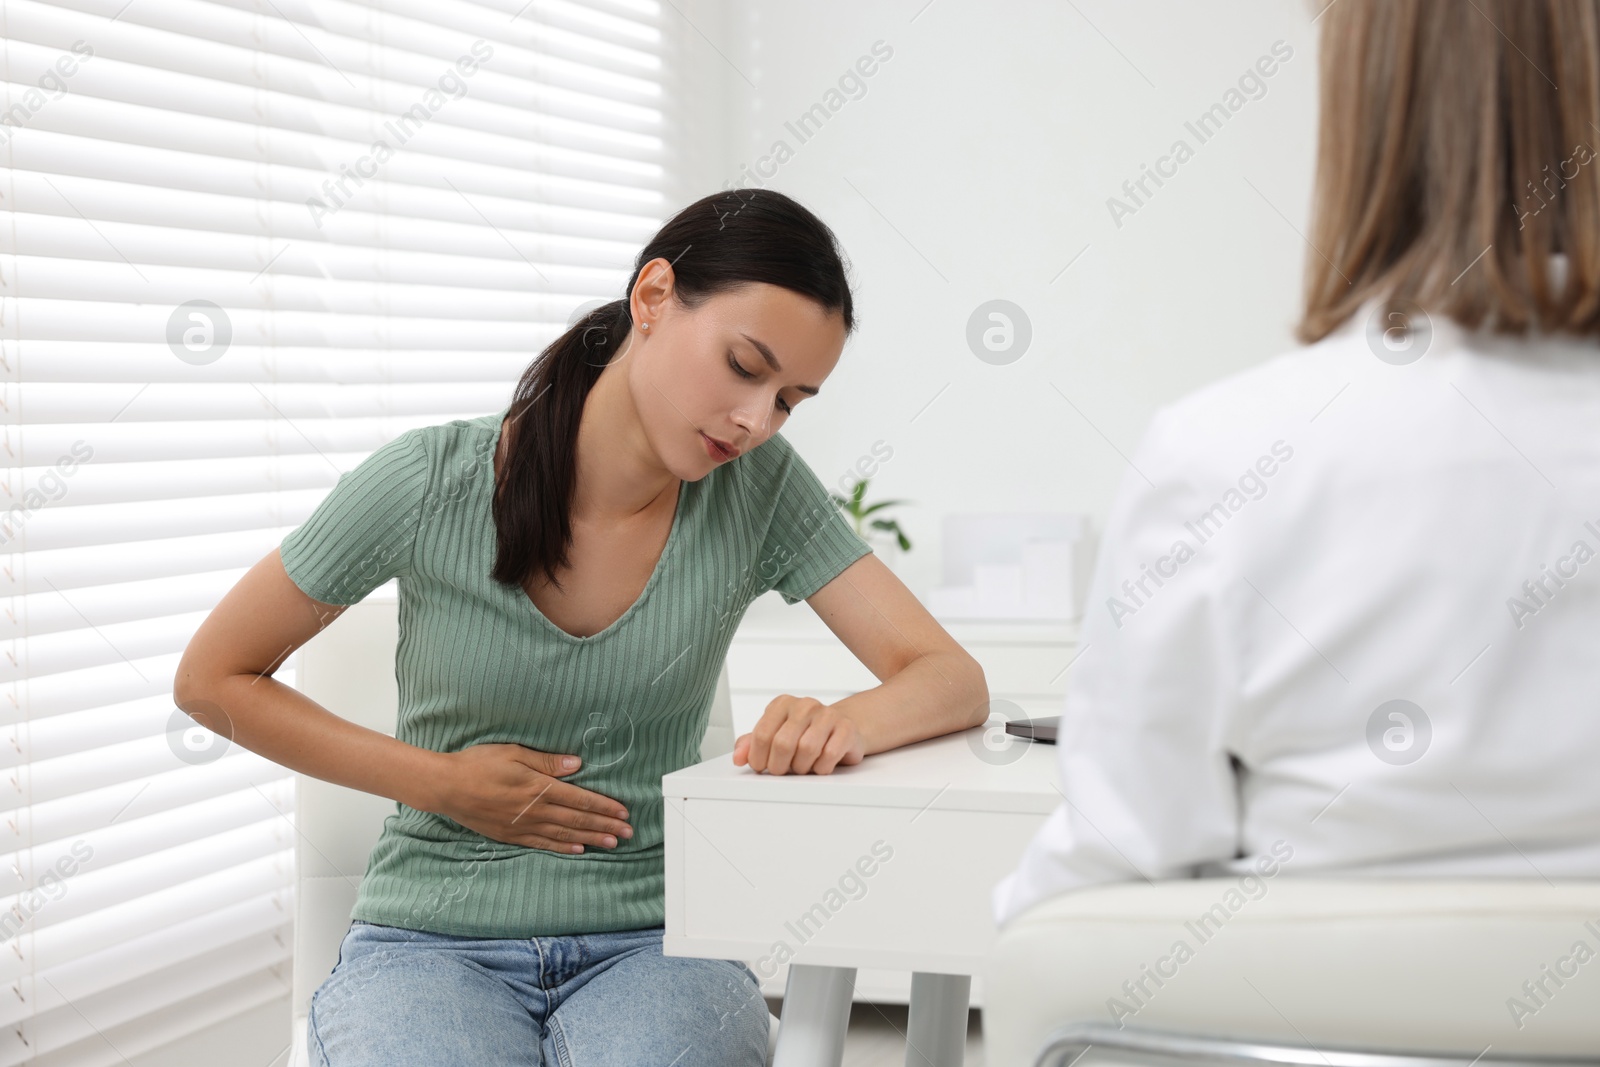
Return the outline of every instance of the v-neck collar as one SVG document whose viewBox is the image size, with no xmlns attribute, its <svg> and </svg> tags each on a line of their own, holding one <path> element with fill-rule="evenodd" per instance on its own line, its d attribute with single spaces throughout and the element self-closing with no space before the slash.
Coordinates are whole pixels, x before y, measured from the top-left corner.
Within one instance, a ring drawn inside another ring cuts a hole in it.
<svg viewBox="0 0 1600 1067">
<path fill-rule="evenodd" d="M 642 609 L 661 577 L 681 538 L 680 532 L 689 503 L 690 486 L 700 483 L 681 480 L 669 534 L 648 580 L 638 596 L 619 617 L 595 634 L 584 636 L 572 634 L 553 622 L 544 614 L 521 585 L 509 589 L 490 578 L 489 580 L 508 596 L 515 596 L 541 627 L 553 636 L 575 646 L 594 643 L 615 633 L 634 615 Z M 493 521 L 494 462 L 497 445 L 485 451 L 488 477 L 481 480 L 489 485 L 490 543 L 494 543 Z M 507 408 L 486 421 L 496 443 Z"/>
</svg>

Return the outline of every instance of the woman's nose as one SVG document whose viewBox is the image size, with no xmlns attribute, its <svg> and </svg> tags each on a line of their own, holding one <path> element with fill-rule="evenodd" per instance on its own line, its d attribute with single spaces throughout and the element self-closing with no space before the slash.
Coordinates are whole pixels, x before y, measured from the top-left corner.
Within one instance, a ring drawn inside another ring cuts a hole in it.
<svg viewBox="0 0 1600 1067">
<path fill-rule="evenodd" d="M 731 417 L 732 422 L 747 434 L 751 436 L 759 436 L 765 428 L 765 420 L 756 412 L 744 406 L 733 410 Z"/>
</svg>

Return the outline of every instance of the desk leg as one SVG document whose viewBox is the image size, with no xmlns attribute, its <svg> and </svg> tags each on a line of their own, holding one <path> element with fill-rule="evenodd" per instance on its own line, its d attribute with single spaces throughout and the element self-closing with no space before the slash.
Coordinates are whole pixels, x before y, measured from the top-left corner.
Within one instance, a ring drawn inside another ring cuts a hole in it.
<svg viewBox="0 0 1600 1067">
<path fill-rule="evenodd" d="M 840 1067 L 852 1003 L 856 968 L 791 964 L 785 988 L 778 1039 L 772 1067 Z"/>
<path fill-rule="evenodd" d="M 906 1067 L 962 1067 L 966 1050 L 971 976 L 920 972 L 913 972 L 910 996 Z"/>
</svg>

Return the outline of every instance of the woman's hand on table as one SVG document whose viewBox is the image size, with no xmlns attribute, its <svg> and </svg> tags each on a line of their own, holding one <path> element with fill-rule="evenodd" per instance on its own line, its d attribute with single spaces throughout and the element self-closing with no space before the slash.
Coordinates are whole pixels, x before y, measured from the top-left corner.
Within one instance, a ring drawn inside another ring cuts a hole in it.
<svg viewBox="0 0 1600 1067">
<path fill-rule="evenodd" d="M 583 851 L 586 845 L 615 848 L 619 840 L 632 837 L 625 807 L 615 799 L 559 780 L 580 768 L 579 757 L 545 752 L 509 742 L 475 745 L 458 752 L 441 753 L 442 780 L 437 803 L 431 810 L 496 841 L 569 854 Z"/>
<path fill-rule="evenodd" d="M 859 764 L 864 757 L 864 743 L 853 721 L 835 707 L 808 697 L 798 697 L 785 694 L 777 697 L 770 703 L 752 732 L 742 735 L 736 740 L 733 755 L 735 765 L 749 765 L 753 770 L 778 775 L 789 773 L 830 774 L 836 766 Z"/>
</svg>

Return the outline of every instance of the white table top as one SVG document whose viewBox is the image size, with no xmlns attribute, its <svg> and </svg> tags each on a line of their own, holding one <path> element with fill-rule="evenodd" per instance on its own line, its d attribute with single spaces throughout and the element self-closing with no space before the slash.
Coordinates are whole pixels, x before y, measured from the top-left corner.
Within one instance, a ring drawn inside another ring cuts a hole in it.
<svg viewBox="0 0 1600 1067">
<path fill-rule="evenodd" d="M 670 797 L 900 808 L 1049 814 L 1062 797 L 1056 788 L 1055 746 L 1008 737 L 1008 746 L 993 752 L 984 746 L 982 728 L 974 728 L 871 755 L 858 764 L 837 767 L 831 774 L 773 775 L 734 765 L 729 754 L 663 776 L 663 793 Z"/>
</svg>

